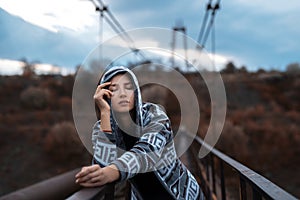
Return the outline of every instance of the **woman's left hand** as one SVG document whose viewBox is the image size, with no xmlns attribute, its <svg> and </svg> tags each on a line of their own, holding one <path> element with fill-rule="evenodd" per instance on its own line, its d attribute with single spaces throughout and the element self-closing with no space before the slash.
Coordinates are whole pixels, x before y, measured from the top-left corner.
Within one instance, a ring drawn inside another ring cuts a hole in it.
<svg viewBox="0 0 300 200">
<path fill-rule="evenodd" d="M 80 184 L 81 186 L 88 187 L 95 187 L 104 185 L 104 184 L 112 182 L 118 179 L 120 175 L 118 169 L 115 165 L 112 165 L 102 168 L 97 164 L 95 164 L 95 165 L 83 167 L 80 172 L 77 173 L 75 177 L 76 179 L 76 183 Z"/>
</svg>

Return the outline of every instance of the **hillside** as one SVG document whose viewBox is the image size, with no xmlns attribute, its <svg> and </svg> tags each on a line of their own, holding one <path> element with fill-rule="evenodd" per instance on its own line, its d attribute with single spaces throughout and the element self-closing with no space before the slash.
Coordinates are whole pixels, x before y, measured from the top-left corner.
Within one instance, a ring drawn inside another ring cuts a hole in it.
<svg viewBox="0 0 300 200">
<path fill-rule="evenodd" d="M 72 116 L 72 93 L 74 77 L 70 76 L 36 76 L 32 77 L 16 76 L 0 76 L 0 163 L 0 195 L 4 194 L 64 172 L 90 163 L 90 156 L 81 143 L 74 127 Z M 226 90 L 227 100 L 227 115 L 224 129 L 217 145 L 219 149 L 260 173 L 299 198 L 300 174 L 298 168 L 300 161 L 300 81 L 299 76 L 293 76 L 277 72 L 275 73 L 236 73 L 232 74 L 226 73 L 222 74 Z M 186 76 L 195 90 L 199 99 L 201 111 L 201 117 L 199 135 L 204 137 L 210 118 L 210 103 L 206 87 L 203 87 L 203 82 L 199 77 L 192 75 Z M 155 100 L 164 105 L 175 128 L 178 117 L 178 106 L 175 96 L 171 94 L 167 94 L 168 99 L 162 102 L 160 98 Z M 152 92 L 165 93 L 164 89 L 154 88 Z M 147 96 L 147 91 L 143 90 L 143 95 Z"/>
</svg>

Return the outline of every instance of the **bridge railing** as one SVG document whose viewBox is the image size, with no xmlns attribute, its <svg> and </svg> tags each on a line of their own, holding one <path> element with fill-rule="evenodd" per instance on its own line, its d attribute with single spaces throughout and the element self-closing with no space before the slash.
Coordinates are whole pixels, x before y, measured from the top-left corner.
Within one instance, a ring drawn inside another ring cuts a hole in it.
<svg viewBox="0 0 300 200">
<path fill-rule="evenodd" d="M 199 158 L 197 160 L 200 172 L 202 173 L 197 174 L 200 176 L 200 184 L 203 189 L 205 194 L 208 199 L 220 199 L 224 200 L 229 199 L 240 199 L 244 200 L 249 199 L 253 199 L 257 200 L 264 199 L 275 199 L 296 200 L 296 198 L 281 188 L 259 174 L 233 159 L 204 142 L 200 137 L 196 136 L 196 137 L 191 147 L 194 156 Z M 211 152 L 208 155 L 201 159 L 197 156 L 201 146 L 205 148 Z M 237 184 L 235 188 L 238 188 L 238 197 L 233 197 L 229 194 L 232 189 L 232 184 Z M 238 180 L 232 180 L 233 177 Z M 233 176 L 233 171 L 236 174 Z M 229 177 L 225 176 L 229 174 Z"/>
<path fill-rule="evenodd" d="M 83 188 L 76 184 L 75 183 L 75 174 L 79 172 L 80 168 L 73 170 L 40 182 L 35 184 L 13 192 L 0 197 L 0 200 L 51 200 L 55 199 L 56 200 L 65 200 L 63 199 L 72 200 L 91 200 L 95 199 L 114 200 L 114 184 L 108 184 L 102 187 L 92 188 Z"/>
<path fill-rule="evenodd" d="M 196 137 L 188 152 L 191 156 L 188 161 L 190 165 L 195 173 L 199 183 L 207 199 L 220 199 L 224 200 L 229 199 L 240 199 L 244 200 L 249 199 L 273 199 L 296 200 L 296 198 L 262 176 L 207 144 L 201 138 Z M 75 174 L 81 169 L 76 169 L 74 170 L 54 177 L 25 188 L 16 191 L 1 197 L 0 200 L 37 200 L 42 199 L 44 200 L 51 199 L 84 200 L 102 199 L 109 200 L 114 199 L 114 184 L 108 184 L 102 187 L 92 188 L 81 188 L 79 185 L 75 184 Z M 233 170 L 236 175 L 237 181 L 232 182 L 237 185 L 239 193 L 238 198 L 231 196 L 232 174 Z M 200 147 L 204 147 L 211 152 L 204 158 L 199 159 L 198 154 Z"/>
<path fill-rule="evenodd" d="M 68 200 L 108 200 L 114 200 L 114 184 L 107 184 L 101 187 L 87 188 L 83 188 L 76 192 L 72 195 L 65 199 Z"/>
</svg>

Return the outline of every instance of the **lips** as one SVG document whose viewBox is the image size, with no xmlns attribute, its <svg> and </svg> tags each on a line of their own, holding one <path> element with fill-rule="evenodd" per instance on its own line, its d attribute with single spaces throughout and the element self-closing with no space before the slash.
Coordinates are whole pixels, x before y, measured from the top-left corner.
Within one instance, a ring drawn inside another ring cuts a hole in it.
<svg viewBox="0 0 300 200">
<path fill-rule="evenodd" d="M 119 102 L 119 105 L 128 105 L 129 103 L 129 101 L 125 100 L 123 100 Z"/>
</svg>

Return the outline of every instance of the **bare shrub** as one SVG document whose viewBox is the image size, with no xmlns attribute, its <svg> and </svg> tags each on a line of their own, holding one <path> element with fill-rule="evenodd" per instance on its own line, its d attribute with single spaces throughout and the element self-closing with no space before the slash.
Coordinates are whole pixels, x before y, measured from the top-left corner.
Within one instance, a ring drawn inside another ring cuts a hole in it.
<svg viewBox="0 0 300 200">
<path fill-rule="evenodd" d="M 84 154 L 84 150 L 85 150 L 77 133 L 74 124 L 70 122 L 66 121 L 63 122 L 59 123 L 58 123 L 53 126 L 48 133 L 46 137 L 45 142 L 44 148 L 49 154 L 63 158 L 67 158 L 70 156 L 80 156 Z"/>
<path fill-rule="evenodd" d="M 70 97 L 62 96 L 64 97 L 60 97 L 58 100 L 58 105 L 61 110 L 70 111 L 72 110 L 72 99 Z"/>
<path fill-rule="evenodd" d="M 43 89 L 38 87 L 34 87 L 32 86 L 28 88 L 24 90 L 23 90 L 20 96 L 21 104 L 24 108 L 35 109 L 42 109 L 46 108 L 49 102 L 50 96 L 49 92 L 47 89 Z"/>
<path fill-rule="evenodd" d="M 300 73 L 300 63 L 292 63 L 288 65 L 287 65 L 286 69 L 286 73 L 289 75 L 296 76 L 294 75 L 299 75 Z"/>
<path fill-rule="evenodd" d="M 245 161 L 249 155 L 248 143 L 249 139 L 248 137 L 240 126 L 236 126 L 230 121 L 226 121 L 224 125 L 223 133 L 222 133 L 220 138 L 218 142 L 218 148 L 230 155 L 241 161 Z"/>
</svg>

